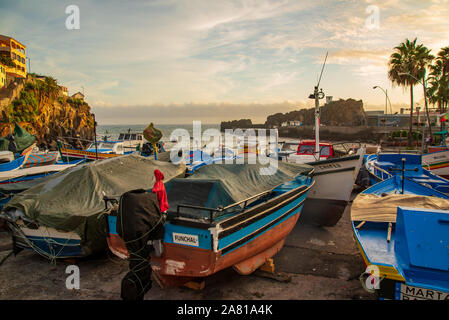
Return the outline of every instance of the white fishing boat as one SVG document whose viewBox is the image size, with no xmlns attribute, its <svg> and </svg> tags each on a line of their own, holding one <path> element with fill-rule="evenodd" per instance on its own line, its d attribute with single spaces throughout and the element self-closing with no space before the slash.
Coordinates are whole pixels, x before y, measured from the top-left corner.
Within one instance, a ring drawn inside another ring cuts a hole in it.
<svg viewBox="0 0 449 320">
<path fill-rule="evenodd" d="M 434 174 L 441 176 L 449 180 L 449 149 L 445 146 L 438 147 L 432 146 L 434 147 L 429 147 L 429 152 L 422 155 L 422 165 L 425 169 L 430 170 Z"/>
<path fill-rule="evenodd" d="M 362 163 L 365 152 L 365 148 L 359 148 L 357 154 L 336 158 L 334 152 L 332 143 L 326 143 L 320 142 L 319 127 L 320 129 L 320 111 L 319 100 L 325 97 L 323 90 L 319 90 L 320 79 L 314 89 L 314 93 L 308 97 L 315 100 L 315 139 L 302 141 L 298 145 L 297 152 L 288 154 L 284 159 L 289 162 L 304 163 L 314 166 L 315 170 L 315 184 L 311 189 L 305 203 L 299 222 L 309 224 L 328 226 L 333 226 L 339 221 L 349 201 L 353 187 Z"/>
<path fill-rule="evenodd" d="M 123 142 L 123 146 L 124 150 L 128 152 L 131 151 L 135 151 L 138 147 L 140 151 L 142 147 L 142 146 L 146 141 L 144 138 L 142 133 L 133 132 L 129 131 L 125 133 L 120 133 L 118 139 L 116 140 Z"/>
</svg>

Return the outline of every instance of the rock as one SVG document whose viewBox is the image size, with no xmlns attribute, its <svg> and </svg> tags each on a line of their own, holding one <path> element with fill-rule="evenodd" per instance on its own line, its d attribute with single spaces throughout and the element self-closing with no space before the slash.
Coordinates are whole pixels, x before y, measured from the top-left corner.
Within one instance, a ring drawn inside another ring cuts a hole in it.
<svg viewBox="0 0 449 320">
<path fill-rule="evenodd" d="M 83 143 L 84 148 L 89 142 L 83 140 L 93 140 L 94 136 L 93 119 L 89 105 L 83 100 L 64 96 L 56 80 L 50 77 L 45 77 L 45 81 L 39 81 L 33 75 L 29 74 L 21 87 L 15 88 L 21 90 L 15 94 L 14 98 L 11 96 L 0 98 L 6 101 L 11 101 L 5 106 L 0 104 L 0 113 L 3 117 L 0 121 L 0 136 L 5 136 L 10 133 L 10 124 L 15 121 L 30 133 L 35 135 L 37 139 L 37 145 L 49 148 L 51 150 L 55 150 L 56 146 L 55 142 L 62 137 L 78 137 Z"/>
<path fill-rule="evenodd" d="M 347 100 L 340 99 L 340 100 L 331 102 L 321 107 L 320 108 L 320 123 L 327 126 L 361 126 L 367 123 L 362 100 L 347 99 Z M 279 127 L 282 123 L 292 121 L 301 121 L 305 125 L 314 125 L 315 118 L 314 113 L 314 108 L 303 109 L 286 113 L 278 113 L 268 116 L 265 124 L 267 127 L 271 127 L 275 126 Z"/>
</svg>

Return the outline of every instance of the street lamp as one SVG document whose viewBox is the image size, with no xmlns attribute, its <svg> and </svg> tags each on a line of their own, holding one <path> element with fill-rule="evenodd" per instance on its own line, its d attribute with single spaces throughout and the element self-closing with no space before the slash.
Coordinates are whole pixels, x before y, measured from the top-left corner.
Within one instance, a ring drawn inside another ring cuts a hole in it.
<svg viewBox="0 0 449 320">
<path fill-rule="evenodd" d="M 374 86 L 373 89 L 379 88 L 380 89 L 385 93 L 386 97 L 386 108 L 385 112 L 386 114 L 388 113 L 387 110 L 387 99 L 390 105 L 390 113 L 393 114 L 392 111 L 391 101 L 390 100 L 387 93 L 387 90 L 384 90 L 382 87 L 378 86 Z"/>
</svg>

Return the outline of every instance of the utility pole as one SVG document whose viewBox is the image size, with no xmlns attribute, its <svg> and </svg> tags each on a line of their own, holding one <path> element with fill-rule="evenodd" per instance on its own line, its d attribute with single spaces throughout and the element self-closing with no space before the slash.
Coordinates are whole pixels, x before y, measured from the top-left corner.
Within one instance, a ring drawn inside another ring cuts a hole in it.
<svg viewBox="0 0 449 320">
<path fill-rule="evenodd" d="M 314 88 L 314 93 L 310 95 L 309 96 L 310 99 L 314 99 L 315 101 L 315 159 L 318 160 L 320 159 L 319 132 L 320 128 L 320 113 L 319 100 L 324 98 L 325 96 L 324 91 L 323 93 L 322 88 L 319 92 L 319 87 L 324 68 L 328 56 L 328 52 L 327 51 L 326 55 L 321 72 L 318 82 L 318 83 Z"/>
</svg>

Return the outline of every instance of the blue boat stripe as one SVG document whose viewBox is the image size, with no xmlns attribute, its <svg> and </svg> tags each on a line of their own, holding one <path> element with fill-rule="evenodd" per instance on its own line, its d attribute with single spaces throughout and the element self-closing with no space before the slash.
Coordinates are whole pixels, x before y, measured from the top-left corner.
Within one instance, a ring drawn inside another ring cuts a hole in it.
<svg viewBox="0 0 449 320">
<path fill-rule="evenodd" d="M 276 225 L 282 220 L 293 213 L 302 206 L 305 200 L 304 198 L 300 203 L 296 205 L 274 220 L 260 228 L 252 233 L 241 239 L 221 249 L 222 254 L 225 254 L 234 249 L 255 238 L 262 233 L 270 229 Z"/>
</svg>

